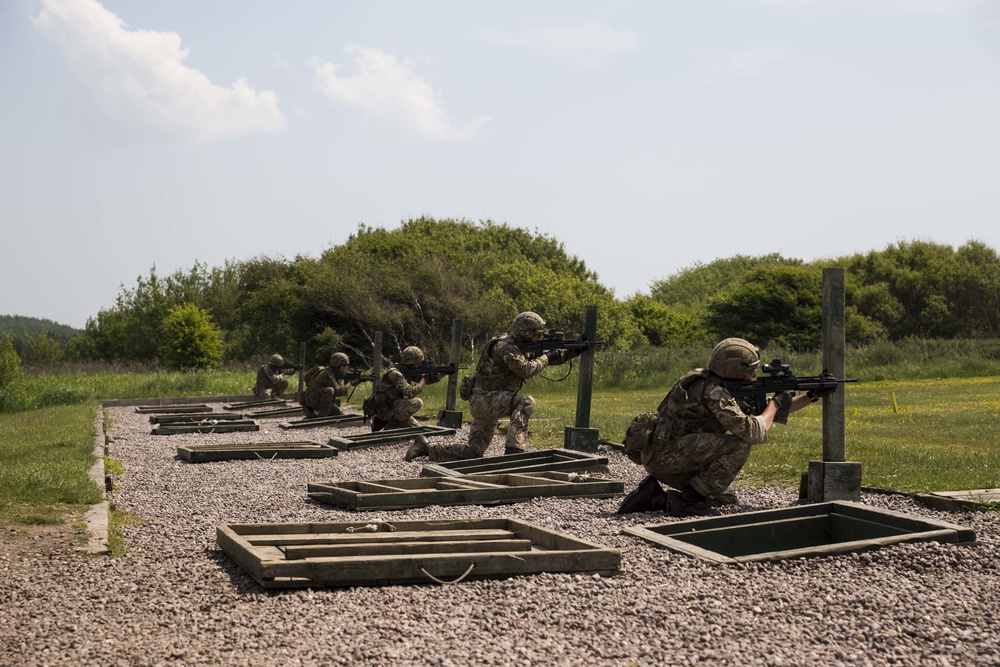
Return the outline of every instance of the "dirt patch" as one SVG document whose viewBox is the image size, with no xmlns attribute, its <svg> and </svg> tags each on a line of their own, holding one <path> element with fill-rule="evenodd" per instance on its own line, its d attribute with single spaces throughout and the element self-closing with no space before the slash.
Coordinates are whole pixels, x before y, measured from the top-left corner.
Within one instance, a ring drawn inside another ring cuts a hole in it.
<svg viewBox="0 0 1000 667">
<path fill-rule="evenodd" d="M 75 530 L 70 523 L 58 525 L 4 526 L 0 529 L 0 557 L 10 559 L 21 557 L 34 557 L 57 553 L 64 553 L 83 543 L 85 536 Z"/>
</svg>

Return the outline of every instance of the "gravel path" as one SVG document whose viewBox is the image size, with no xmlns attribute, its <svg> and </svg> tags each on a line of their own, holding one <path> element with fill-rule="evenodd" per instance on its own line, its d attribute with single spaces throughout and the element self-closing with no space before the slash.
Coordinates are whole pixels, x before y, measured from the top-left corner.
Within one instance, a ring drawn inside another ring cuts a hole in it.
<svg viewBox="0 0 1000 667">
<path fill-rule="evenodd" d="M 497 507 L 438 507 L 360 515 L 307 501 L 306 482 L 419 476 L 421 462 L 403 463 L 404 444 L 349 451 L 333 459 L 250 461 L 191 464 L 174 458 L 178 446 L 186 443 L 325 439 L 362 428 L 281 431 L 276 420 L 262 420 L 260 433 L 150 436 L 148 417 L 121 406 L 110 410 L 114 424 L 110 455 L 125 465 L 111 499 L 143 520 L 128 530 L 129 552 L 118 558 L 76 556 L 63 551 L 0 556 L 0 665 L 473 665 L 1000 665 L 1000 518 L 995 512 L 955 515 L 933 511 L 902 496 L 864 495 L 864 503 L 966 525 L 977 531 L 979 543 L 968 548 L 930 543 L 896 546 L 869 553 L 736 566 L 716 566 L 654 547 L 620 532 L 626 526 L 665 521 L 662 515 L 615 516 L 618 500 L 543 500 Z M 215 526 L 220 523 L 351 521 L 514 516 L 622 550 L 622 572 L 613 577 L 553 574 L 455 584 L 266 592 L 215 545 Z M 740 487 L 741 511 L 788 506 L 798 499 L 790 489 Z M 610 450 L 611 472 L 631 489 L 643 473 L 620 454 Z M 503 453 L 498 437 L 487 455 Z"/>
</svg>

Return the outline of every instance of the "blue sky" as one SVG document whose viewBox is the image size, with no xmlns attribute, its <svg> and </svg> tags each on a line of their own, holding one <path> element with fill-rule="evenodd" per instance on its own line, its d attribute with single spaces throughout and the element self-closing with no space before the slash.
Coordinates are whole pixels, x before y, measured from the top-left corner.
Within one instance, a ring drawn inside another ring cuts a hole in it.
<svg viewBox="0 0 1000 667">
<path fill-rule="evenodd" d="M 6 0 L 0 3 L 0 225 L 6 252 L 0 266 L 0 314 L 35 316 L 80 327 L 139 276 L 251 258 L 313 256 L 346 240 L 359 224 L 390 228 L 418 216 L 504 223 L 554 236 L 623 299 L 696 262 L 772 252 L 807 260 L 882 249 L 901 240 L 925 240 L 957 246 L 974 239 L 1000 249 L 1000 3 L 974 0 L 816 0 L 467 2 L 268 0 Z"/>
</svg>

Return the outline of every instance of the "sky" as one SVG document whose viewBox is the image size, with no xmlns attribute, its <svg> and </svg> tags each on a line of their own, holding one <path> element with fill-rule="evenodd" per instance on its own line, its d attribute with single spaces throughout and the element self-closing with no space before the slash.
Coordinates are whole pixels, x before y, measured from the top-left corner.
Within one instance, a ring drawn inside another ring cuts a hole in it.
<svg viewBox="0 0 1000 667">
<path fill-rule="evenodd" d="M 737 255 L 779 254 L 808 261 L 884 249 L 899 242 L 929 241 L 958 247 L 972 240 L 1000 249 L 1000 3 L 990 0 L 615 0 L 511 0 L 500 2 L 389 0 L 0 0 L 0 234 L 5 251 L 0 266 L 0 314 L 40 317 L 79 328 L 154 268 L 159 275 L 259 257 L 318 256 L 364 226 L 392 229 L 417 216 L 502 223 L 553 237 L 625 299 L 686 268 Z"/>
</svg>

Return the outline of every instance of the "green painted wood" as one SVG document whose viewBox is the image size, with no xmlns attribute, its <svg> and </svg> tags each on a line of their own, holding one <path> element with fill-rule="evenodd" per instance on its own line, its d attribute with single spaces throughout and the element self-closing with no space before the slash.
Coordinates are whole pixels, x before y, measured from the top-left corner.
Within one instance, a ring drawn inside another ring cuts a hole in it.
<svg viewBox="0 0 1000 667">
<path fill-rule="evenodd" d="M 235 421 L 226 421 L 215 423 L 209 421 L 194 423 L 156 424 L 150 432 L 153 435 L 169 435 L 191 433 L 217 433 L 240 432 L 251 432 L 259 430 L 259 425 L 251 420 L 239 420 Z"/>
<path fill-rule="evenodd" d="M 287 400 L 276 398 L 269 398 L 271 399 L 257 400 L 227 404 L 223 405 L 223 410 L 241 410 L 258 408 L 268 406 L 272 407 L 277 406 L 282 406 L 287 405 Z"/>
<path fill-rule="evenodd" d="M 178 414 L 191 413 L 199 413 L 212 412 L 212 407 L 206 404 L 184 404 L 180 405 L 142 405 L 135 408 L 136 413 Z"/>
<path fill-rule="evenodd" d="M 440 478 L 424 478 L 310 483 L 307 487 L 308 496 L 313 500 L 357 511 L 388 510 L 421 507 L 432 505 L 485 505 L 513 503 L 548 497 L 573 498 L 603 498 L 624 494 L 623 481 L 580 477 L 572 481 L 567 473 L 550 473 L 482 475 Z"/>
<path fill-rule="evenodd" d="M 207 420 L 220 421 L 235 421 L 246 420 L 248 417 L 242 414 L 226 413 L 202 413 L 190 414 L 154 415 L 149 416 L 149 423 L 154 424 L 198 423 Z"/>
<path fill-rule="evenodd" d="M 280 423 L 279 427 L 285 430 L 292 429 L 303 429 L 320 427 L 339 426 L 355 426 L 366 421 L 363 415 L 346 414 L 333 416 L 309 418 L 295 421 Z"/>
<path fill-rule="evenodd" d="M 252 411 L 246 414 L 251 418 L 256 419 L 266 418 L 293 417 L 303 415 L 303 409 L 300 407 L 280 407 L 278 408 Z"/>
<path fill-rule="evenodd" d="M 421 474 L 425 476 L 455 476 L 494 472 L 538 472 L 564 470 L 581 470 L 609 465 L 607 457 L 587 452 L 553 448 L 516 454 L 424 465 Z"/>
<path fill-rule="evenodd" d="M 211 462 L 233 460 L 259 460 L 313 458 L 325 458 L 337 456 L 339 452 L 336 448 L 312 441 L 298 442 L 241 443 L 233 444 L 189 445 L 177 448 L 177 456 L 193 463 Z"/>
<path fill-rule="evenodd" d="M 500 518 L 487 520 L 460 520 L 425 522 L 372 523 L 379 529 L 372 534 L 357 530 L 363 523 L 220 525 L 217 529 L 217 543 L 245 571 L 265 588 L 415 584 L 536 574 L 542 572 L 569 572 L 613 575 L 620 570 L 620 552 L 529 523 Z M 271 542 L 276 539 L 285 541 L 278 550 Z M 399 530 L 419 526 L 424 525 L 428 530 Z M 356 541 L 343 542 L 348 536 Z M 543 536 L 547 546 L 540 545 Z"/>
<path fill-rule="evenodd" d="M 411 440 L 417 435 L 423 435 L 428 438 L 456 434 L 456 429 L 429 425 L 416 427 L 393 429 L 371 433 L 331 438 L 327 443 L 342 450 L 347 450 L 362 447 L 395 444 Z"/>
</svg>

